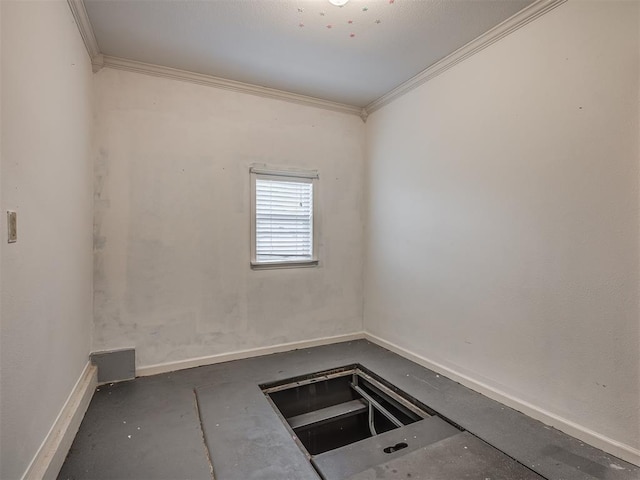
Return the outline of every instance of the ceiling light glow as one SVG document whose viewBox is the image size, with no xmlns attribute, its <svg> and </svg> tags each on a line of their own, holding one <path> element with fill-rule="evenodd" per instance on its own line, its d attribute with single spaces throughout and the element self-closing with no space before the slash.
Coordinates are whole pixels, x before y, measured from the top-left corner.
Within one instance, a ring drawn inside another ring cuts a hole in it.
<svg viewBox="0 0 640 480">
<path fill-rule="evenodd" d="M 330 3 L 335 6 L 341 7 L 347 4 L 349 0 L 329 0 Z"/>
</svg>

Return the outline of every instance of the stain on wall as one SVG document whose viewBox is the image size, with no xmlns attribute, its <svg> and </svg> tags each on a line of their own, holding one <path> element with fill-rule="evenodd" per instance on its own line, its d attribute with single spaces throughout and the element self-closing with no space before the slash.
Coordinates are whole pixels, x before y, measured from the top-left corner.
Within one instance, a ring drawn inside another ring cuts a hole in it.
<svg viewBox="0 0 640 480">
<path fill-rule="evenodd" d="M 237 93 L 105 68 L 95 76 L 96 111 L 94 264 L 95 272 L 94 349 L 135 347 L 139 366 L 355 332 L 362 330 L 362 269 L 364 125 L 358 117 Z M 252 271 L 249 266 L 250 189 L 249 168 L 252 163 L 319 170 L 320 266 L 316 268 Z"/>
</svg>

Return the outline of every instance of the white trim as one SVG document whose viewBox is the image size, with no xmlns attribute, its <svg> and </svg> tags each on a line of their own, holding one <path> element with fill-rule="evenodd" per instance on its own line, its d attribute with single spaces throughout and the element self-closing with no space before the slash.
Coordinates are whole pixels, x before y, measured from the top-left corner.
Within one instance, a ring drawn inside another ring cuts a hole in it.
<svg viewBox="0 0 640 480">
<path fill-rule="evenodd" d="M 615 440 L 574 422 L 502 391 L 496 388 L 434 361 L 405 349 L 365 331 L 364 335 L 365 339 L 397 354 L 411 361 L 436 372 L 490 398 L 519 411 L 528 416 L 555 428 L 567 434 L 628 462 L 640 466 L 640 450 Z"/>
<path fill-rule="evenodd" d="M 490 30 L 429 67 L 369 104 L 364 108 L 279 90 L 182 70 L 101 54 L 83 0 L 67 0 L 92 62 L 94 73 L 105 67 L 172 79 L 260 96 L 359 116 L 365 122 L 370 114 L 433 78 L 563 3 L 568 0 L 538 0 Z"/>
<path fill-rule="evenodd" d="M 268 262 L 258 262 L 253 260 L 249 263 L 252 270 L 269 270 L 282 269 L 305 268 L 309 268 L 316 267 L 320 264 L 318 259 L 310 259 L 312 260 L 292 261 Z"/>
<path fill-rule="evenodd" d="M 364 109 L 369 115 L 394 100 L 409 92 L 473 55 L 532 21 L 568 0 L 538 0 L 498 25 L 432 65 L 368 105 Z"/>
<path fill-rule="evenodd" d="M 317 170 L 302 170 L 286 168 L 272 168 L 265 166 L 250 166 L 250 173 L 261 175 L 277 176 L 282 177 L 289 177 L 313 179 L 318 179 L 319 175 Z"/>
<path fill-rule="evenodd" d="M 362 109 L 361 107 L 360 118 L 364 121 L 362 122 L 366 123 L 369 113 L 366 108 L 367 107 L 363 107 Z"/>
<path fill-rule="evenodd" d="M 94 73 L 96 73 L 100 71 L 104 66 L 104 55 L 102 54 L 97 54 L 97 55 L 93 57 L 91 61 L 93 74 Z"/>
<path fill-rule="evenodd" d="M 92 60 L 100 53 L 96 38 L 84 4 L 84 0 L 66 0 L 71 10 L 86 48 L 89 56 Z"/>
<path fill-rule="evenodd" d="M 97 368 L 88 361 L 80 376 L 47 435 L 23 476 L 21 480 L 41 480 L 56 479 L 74 439 L 97 386 Z"/>
<path fill-rule="evenodd" d="M 255 95 L 267 98 L 282 100 L 303 105 L 321 108 L 328 110 L 360 116 L 362 109 L 358 107 L 270 88 L 245 83 L 187 71 L 105 55 L 101 57 L 103 67 L 134 72 L 177 80 Z"/>
<path fill-rule="evenodd" d="M 136 371 L 138 376 L 147 376 L 176 371 L 179 370 L 243 359 L 251 358 L 259 356 L 285 352 L 294 350 L 350 341 L 360 340 L 366 337 L 363 331 L 353 333 L 280 344 L 271 346 L 242 350 L 226 353 L 200 357 L 177 361 L 139 367 Z"/>
<path fill-rule="evenodd" d="M 252 270 L 259 270 L 282 269 L 315 267 L 319 265 L 318 255 L 320 231 L 320 207 L 318 187 L 319 174 L 317 170 L 303 170 L 287 168 L 280 169 L 263 165 L 258 166 L 252 165 L 249 170 L 250 182 L 250 266 Z M 264 178 L 273 180 L 294 181 L 300 183 L 310 183 L 312 187 L 312 258 L 290 261 L 280 260 L 282 261 L 261 262 L 257 261 L 256 211 L 257 209 L 256 180 Z"/>
</svg>

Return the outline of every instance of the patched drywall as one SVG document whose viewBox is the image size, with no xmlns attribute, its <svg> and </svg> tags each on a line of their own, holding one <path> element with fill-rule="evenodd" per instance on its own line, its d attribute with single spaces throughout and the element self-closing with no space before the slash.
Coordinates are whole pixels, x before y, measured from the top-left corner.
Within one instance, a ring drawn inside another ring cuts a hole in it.
<svg viewBox="0 0 640 480">
<path fill-rule="evenodd" d="M 245 94 L 105 68 L 95 76 L 96 118 L 94 259 L 95 263 L 94 350 L 135 346 L 138 366 L 160 363 L 360 331 L 362 327 L 362 202 L 364 125 L 358 117 Z M 254 163 L 319 170 L 320 267 L 259 271 L 250 270 L 249 166 Z"/>
<path fill-rule="evenodd" d="M 0 345 L 0 478 L 9 480 L 21 478 L 50 430 L 88 360 L 92 310 L 92 188 L 91 135 L 92 77 L 90 61 L 68 5 L 64 2 L 24 2 L 2 1 L 1 6 L 1 173 L 0 257 L 2 263 Z M 6 210 L 17 211 L 18 243 L 6 244 Z"/>
<path fill-rule="evenodd" d="M 365 329 L 375 335 L 498 390 L 634 449 L 640 448 L 640 348 L 638 300 L 638 253 L 639 29 L 638 2 L 575 2 L 569 1 L 370 116 L 367 125 L 367 247 L 365 266 Z"/>
</svg>

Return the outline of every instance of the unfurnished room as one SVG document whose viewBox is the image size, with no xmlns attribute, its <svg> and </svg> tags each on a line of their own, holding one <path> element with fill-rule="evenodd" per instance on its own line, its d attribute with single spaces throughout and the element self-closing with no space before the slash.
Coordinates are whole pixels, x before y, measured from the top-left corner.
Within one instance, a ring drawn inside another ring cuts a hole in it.
<svg viewBox="0 0 640 480">
<path fill-rule="evenodd" d="M 0 480 L 640 480 L 640 0 L 0 0 Z"/>
</svg>

